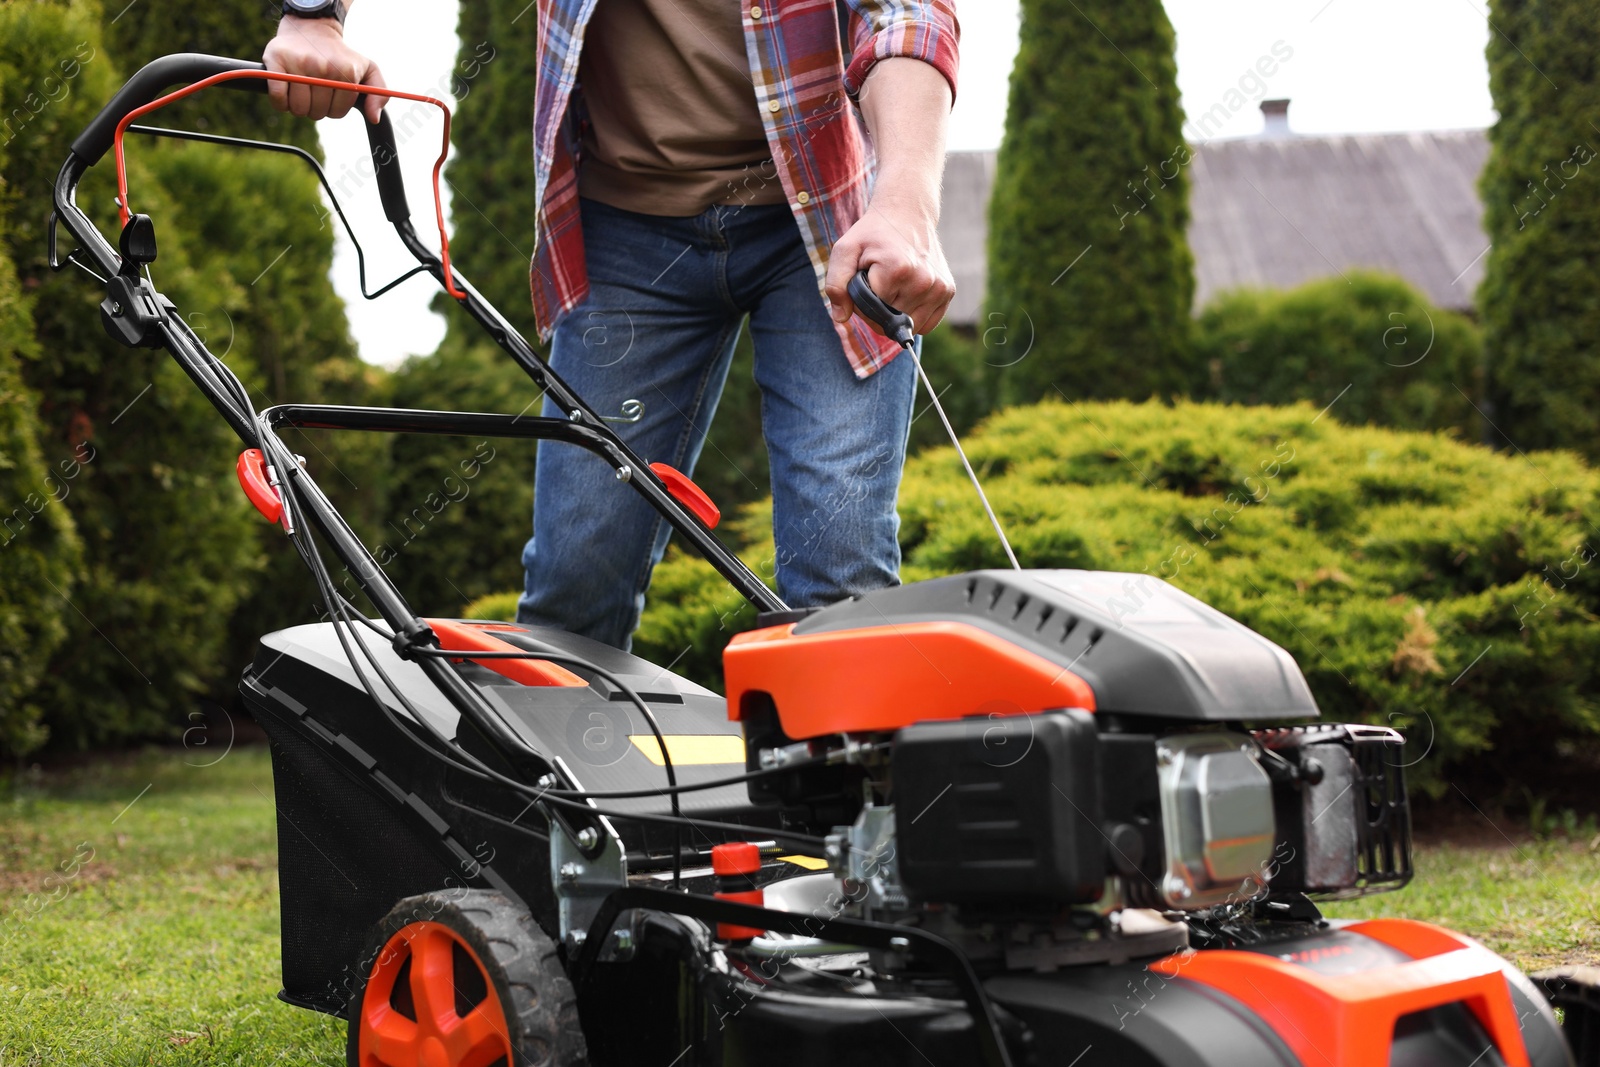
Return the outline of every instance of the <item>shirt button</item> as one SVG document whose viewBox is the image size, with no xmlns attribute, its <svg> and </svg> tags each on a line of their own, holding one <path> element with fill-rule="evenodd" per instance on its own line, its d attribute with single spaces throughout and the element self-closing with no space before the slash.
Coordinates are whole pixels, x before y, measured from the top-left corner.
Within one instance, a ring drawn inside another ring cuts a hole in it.
<svg viewBox="0 0 1600 1067">
<path fill-rule="evenodd" d="M 781 106 L 778 100 L 772 100 L 767 106 L 768 111 L 775 114 L 781 110 Z"/>
<path fill-rule="evenodd" d="M 759 6 L 755 6 L 750 9 L 750 17 L 754 20 L 758 20 L 762 18 L 762 10 Z"/>
<path fill-rule="evenodd" d="M 808 205 L 811 199 L 809 192 L 801 190 L 803 191 L 798 192 L 796 198 L 797 203 L 803 206 Z"/>
</svg>

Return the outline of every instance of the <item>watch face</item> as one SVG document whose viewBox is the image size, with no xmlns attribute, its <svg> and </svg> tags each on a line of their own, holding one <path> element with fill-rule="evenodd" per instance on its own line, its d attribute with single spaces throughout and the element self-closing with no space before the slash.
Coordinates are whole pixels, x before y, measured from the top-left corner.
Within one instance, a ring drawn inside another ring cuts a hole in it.
<svg viewBox="0 0 1600 1067">
<path fill-rule="evenodd" d="M 319 15 L 331 9 L 333 5 L 329 0 L 283 0 L 283 7 L 288 12 L 305 15 L 315 14 Z"/>
</svg>

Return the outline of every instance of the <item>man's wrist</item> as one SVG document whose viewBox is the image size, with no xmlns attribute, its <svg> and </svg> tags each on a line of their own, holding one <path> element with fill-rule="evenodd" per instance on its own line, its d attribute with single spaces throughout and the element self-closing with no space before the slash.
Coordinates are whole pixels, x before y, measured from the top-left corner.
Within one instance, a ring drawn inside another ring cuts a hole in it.
<svg viewBox="0 0 1600 1067">
<path fill-rule="evenodd" d="M 301 37 L 309 32 L 325 31 L 342 38 L 344 27 L 341 22 L 330 18 L 306 18 L 286 14 L 279 20 L 278 35 L 293 34 Z"/>
<path fill-rule="evenodd" d="M 940 217 L 941 205 L 938 190 L 925 180 L 918 177 L 896 178 L 893 174 L 879 173 L 870 205 L 874 209 L 936 225 Z"/>
</svg>

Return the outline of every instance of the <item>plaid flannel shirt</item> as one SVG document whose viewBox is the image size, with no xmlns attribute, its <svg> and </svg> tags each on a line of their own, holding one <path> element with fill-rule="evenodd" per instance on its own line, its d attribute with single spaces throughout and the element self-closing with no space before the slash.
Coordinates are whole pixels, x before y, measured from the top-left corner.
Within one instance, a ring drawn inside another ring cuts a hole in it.
<svg viewBox="0 0 1600 1067">
<path fill-rule="evenodd" d="M 753 90 L 772 153 L 771 166 L 752 170 L 751 183 L 780 179 L 799 226 L 821 290 L 832 246 L 866 211 L 872 163 L 854 100 L 870 70 L 881 59 L 910 56 L 930 63 L 956 88 L 958 29 L 953 0 L 740 0 Z M 539 58 L 533 127 L 538 217 L 530 284 L 541 339 L 548 340 L 556 324 L 588 295 L 577 186 L 581 106 L 573 106 L 583 37 L 597 0 L 537 0 Z M 847 357 L 858 377 L 867 377 L 894 357 L 899 347 L 855 319 L 836 326 Z"/>
</svg>

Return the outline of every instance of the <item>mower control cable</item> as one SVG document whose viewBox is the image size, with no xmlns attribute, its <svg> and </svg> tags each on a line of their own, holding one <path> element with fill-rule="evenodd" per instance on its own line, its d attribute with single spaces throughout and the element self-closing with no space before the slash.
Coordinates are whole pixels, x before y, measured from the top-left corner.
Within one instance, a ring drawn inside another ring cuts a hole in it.
<svg viewBox="0 0 1600 1067">
<path fill-rule="evenodd" d="M 998 518 L 969 460 L 924 368 L 915 344 L 914 324 L 910 317 L 887 303 L 871 287 L 866 269 L 862 269 L 848 282 L 847 291 L 857 312 L 878 326 L 884 334 L 901 345 L 910 356 L 933 406 L 972 483 L 1013 569 L 1022 569 Z"/>
<path fill-rule="evenodd" d="M 541 789 L 538 795 L 559 797 L 578 800 L 641 799 L 722 788 L 778 776 L 811 767 L 819 767 L 837 763 L 831 755 L 823 755 L 702 782 L 629 790 L 577 790 L 553 788 Z M 365 616 L 340 594 L 335 594 L 344 606 L 346 618 L 360 623 L 387 640 L 392 640 L 393 635 Z M 517 651 L 472 653 L 470 659 L 505 658 L 555 658 L 542 653 Z M 860 746 L 864 750 L 885 751 L 892 747 L 886 743 Z M 436 655 L 438 650 L 421 650 L 426 655 Z M 451 658 L 461 658 L 461 653 L 447 652 Z M 574 661 L 581 668 L 592 666 L 579 661 Z"/>
<path fill-rule="evenodd" d="M 426 744 L 409 729 L 404 731 L 430 755 L 475 778 L 497 782 L 534 800 L 609 818 L 667 825 L 680 829 L 707 830 L 746 835 L 756 828 L 763 834 L 801 844 L 801 851 L 823 855 L 825 841 L 812 835 L 683 816 L 676 805 L 678 793 L 714 788 L 790 769 L 794 766 L 750 773 L 725 780 L 679 786 L 674 783 L 666 789 L 593 793 L 536 787 L 501 774 L 449 741 L 416 709 L 377 662 L 364 641 L 357 641 L 371 666 L 415 721 L 423 725 L 448 752 Z M 538 651 L 464 654 L 460 651 L 412 646 L 411 653 L 434 658 L 537 658 L 565 662 L 594 672 L 641 704 L 643 700 L 619 679 L 591 663 L 564 653 Z M 358 621 L 386 639 L 392 636 L 334 591 L 319 554 L 311 568 L 321 586 L 327 580 L 324 594 L 334 611 L 341 644 L 346 640 L 342 629 Z M 668 793 L 674 802 L 674 815 L 658 815 L 597 808 L 578 798 L 629 799 L 628 792 L 644 798 Z M 398 718 L 372 688 L 363 671 L 356 670 L 373 701 L 392 722 Z M 681 883 L 681 845 L 675 848 L 674 885 Z M 345 645 L 347 657 L 355 664 L 354 652 Z M 658 744 L 666 751 L 665 741 L 658 732 Z M 653 719 L 647 706 L 642 710 Z"/>
<path fill-rule="evenodd" d="M 629 790 L 581 790 L 550 788 L 540 788 L 536 795 L 540 797 L 551 796 L 576 800 L 645 799 L 669 795 L 717 789 L 790 773 L 796 770 L 827 765 L 835 762 L 832 756 L 824 755 L 702 782 Z M 343 618 L 362 624 L 386 640 L 392 641 L 394 635 L 363 614 L 341 594 L 335 593 L 343 608 Z M 472 653 L 470 659 L 503 658 L 548 658 L 554 661 L 554 654 L 518 651 Z M 861 746 L 866 749 L 884 751 L 891 747 L 885 744 Z M 461 653 L 446 650 L 445 655 L 454 658 L 463 658 Z M 439 650 L 424 649 L 419 651 L 425 655 L 438 655 Z M 585 669 L 593 666 L 574 659 L 574 665 Z M 420 715 L 407 703 L 407 712 L 420 719 Z M 388 676 L 374 665 L 387 682 Z M 523 785 L 523 791 L 528 793 L 529 787 Z"/>
</svg>

